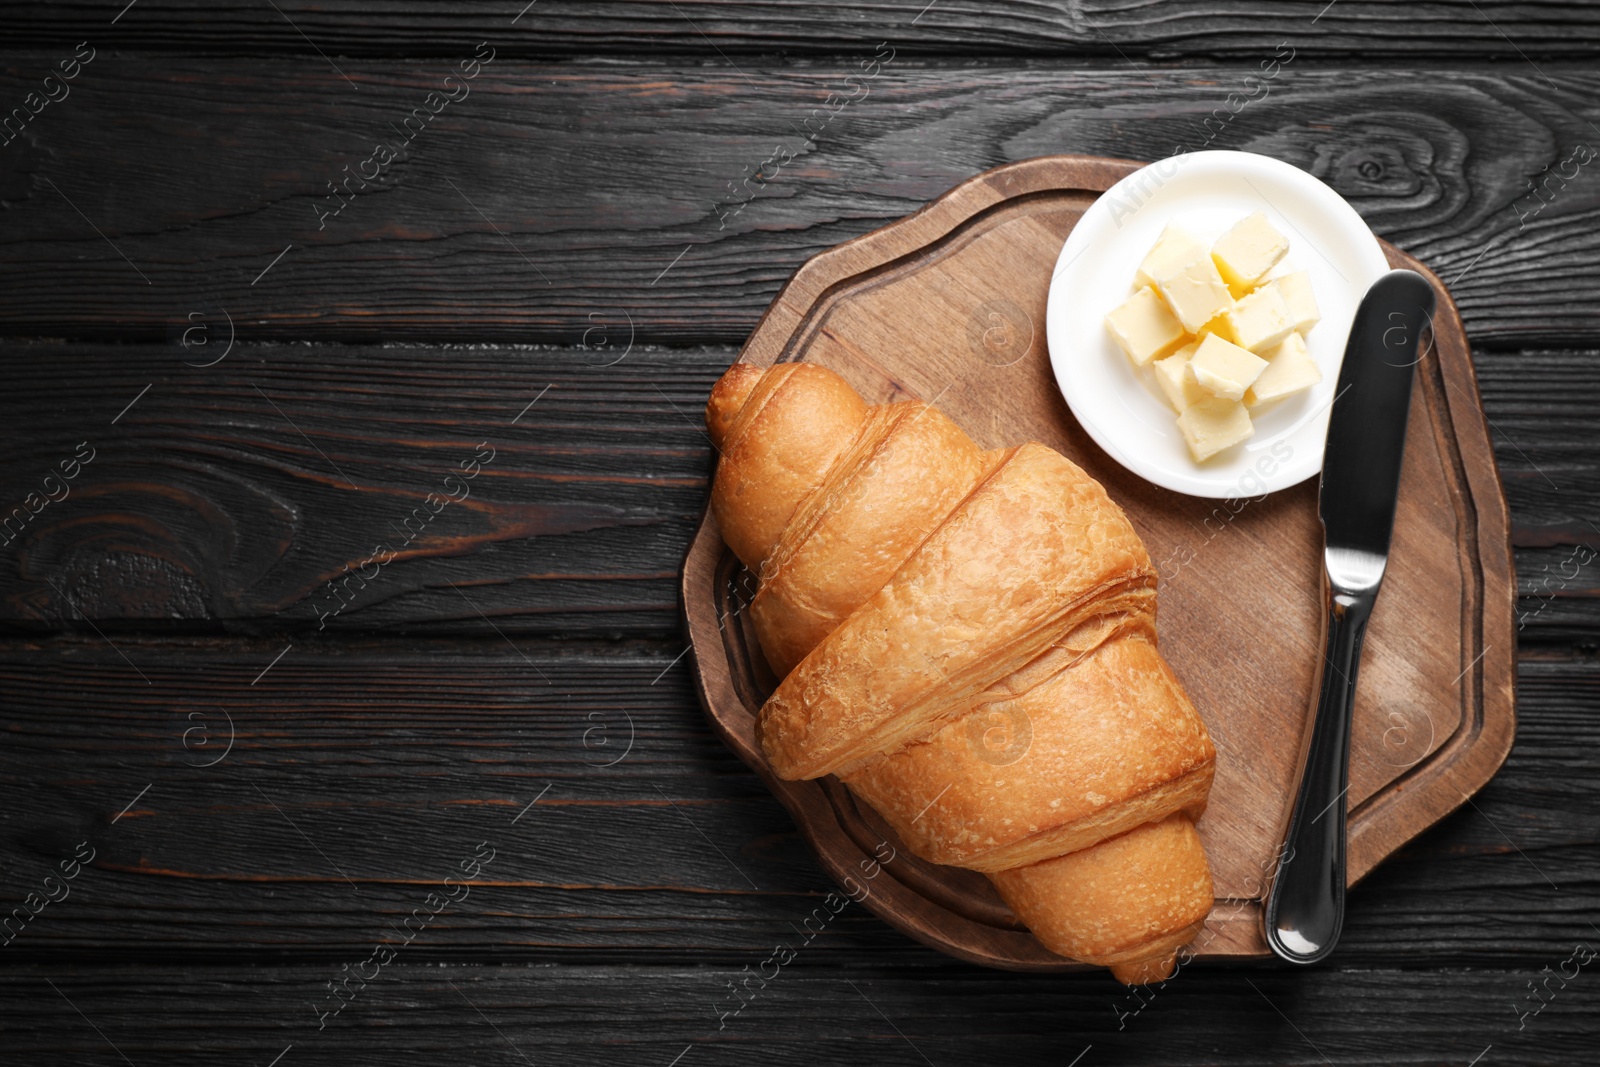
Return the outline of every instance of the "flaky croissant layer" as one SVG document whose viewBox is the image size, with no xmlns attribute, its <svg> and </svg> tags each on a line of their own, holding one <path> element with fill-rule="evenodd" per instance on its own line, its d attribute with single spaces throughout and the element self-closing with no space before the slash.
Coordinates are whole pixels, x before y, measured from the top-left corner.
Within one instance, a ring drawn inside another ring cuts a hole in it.
<svg viewBox="0 0 1600 1067">
<path fill-rule="evenodd" d="M 1202 722 L 1155 644 L 1155 573 L 1137 533 L 1098 482 L 1060 454 L 1036 442 L 986 453 L 936 408 L 916 402 L 869 406 L 835 373 L 812 364 L 781 364 L 765 370 L 737 362 L 712 389 L 707 426 L 721 453 L 710 506 L 728 545 L 760 579 L 751 617 L 763 651 L 781 682 L 758 714 L 757 735 L 776 772 L 787 779 L 837 774 L 925 859 L 985 871 L 1018 918 L 1054 953 L 1108 966 L 1125 981 L 1147 981 L 1170 974 L 1174 954 L 1202 928 L 1213 901 L 1210 874 L 1194 826 L 1209 793 L 1216 755 Z"/>
</svg>

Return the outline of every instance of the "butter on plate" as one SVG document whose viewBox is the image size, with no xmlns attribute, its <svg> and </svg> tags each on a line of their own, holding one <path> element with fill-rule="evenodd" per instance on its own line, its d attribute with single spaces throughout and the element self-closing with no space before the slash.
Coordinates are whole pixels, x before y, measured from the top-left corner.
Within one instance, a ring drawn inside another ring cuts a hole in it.
<svg viewBox="0 0 1600 1067">
<path fill-rule="evenodd" d="M 1180 415 L 1187 408 L 1211 395 L 1188 374 L 1188 363 L 1198 346 L 1191 343 L 1170 356 L 1157 360 L 1152 364 L 1158 385 L 1176 412 Z"/>
<path fill-rule="evenodd" d="M 1152 288 L 1141 289 L 1125 302 L 1106 316 L 1107 327 L 1119 345 L 1134 364 L 1141 367 L 1179 347 L 1185 340 L 1184 330 L 1171 311 Z"/>
<path fill-rule="evenodd" d="M 1167 277 L 1194 259 L 1208 254 L 1207 246 L 1187 230 L 1170 223 L 1164 229 L 1157 242 L 1146 255 L 1135 274 L 1135 286 L 1156 288 L 1162 279 Z"/>
<path fill-rule="evenodd" d="M 1268 362 L 1241 347 L 1214 335 L 1206 335 L 1188 363 L 1188 374 L 1195 383 L 1215 397 L 1230 400 L 1242 400 L 1246 392 L 1268 367 Z"/>
<path fill-rule="evenodd" d="M 1282 398 L 1310 387 L 1322 380 L 1321 372 L 1312 359 L 1302 336 L 1296 331 L 1268 353 L 1266 365 L 1244 394 L 1244 403 L 1250 407 Z"/>
<path fill-rule="evenodd" d="M 1178 417 L 1177 424 L 1186 442 L 1197 462 L 1202 462 L 1219 452 L 1243 441 L 1253 435 L 1253 425 L 1243 405 L 1237 401 L 1211 397 L 1190 406 Z"/>
<path fill-rule="evenodd" d="M 1168 224 L 1136 269 L 1134 294 L 1104 317 L 1106 327 L 1133 365 L 1150 378 L 1177 415 L 1177 425 L 1196 463 L 1201 462 L 1253 436 L 1252 411 L 1303 391 L 1323 379 L 1303 337 L 1321 318 L 1308 272 L 1287 270 L 1281 265 L 1290 245 L 1260 210 L 1238 221 L 1210 246 L 1177 224 Z"/>
<path fill-rule="evenodd" d="M 1213 244 L 1211 254 L 1221 275 L 1238 295 L 1256 286 L 1287 252 L 1289 242 L 1273 228 L 1263 212 L 1257 211 L 1234 225 Z"/>
<path fill-rule="evenodd" d="M 1320 309 L 1311 286 L 1309 275 L 1305 270 L 1270 279 L 1269 285 L 1277 291 L 1283 299 L 1295 331 L 1304 336 L 1320 321 Z"/>
<path fill-rule="evenodd" d="M 1239 299 L 1227 313 L 1227 322 L 1231 338 L 1238 346 L 1253 352 L 1275 347 L 1296 329 L 1286 302 L 1276 286 L 1266 285 Z"/>
<path fill-rule="evenodd" d="M 1202 249 L 1193 259 L 1160 279 L 1158 290 L 1186 332 L 1194 334 L 1218 316 L 1227 313 L 1234 306 L 1230 291 L 1209 255 Z"/>
</svg>

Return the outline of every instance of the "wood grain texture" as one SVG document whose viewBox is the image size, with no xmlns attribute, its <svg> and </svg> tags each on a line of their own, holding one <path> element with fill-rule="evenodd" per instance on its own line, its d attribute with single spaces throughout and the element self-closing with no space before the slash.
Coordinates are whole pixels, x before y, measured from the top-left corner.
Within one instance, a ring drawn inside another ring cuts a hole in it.
<svg viewBox="0 0 1600 1067">
<path fill-rule="evenodd" d="M 1266 955 L 1258 912 L 1293 795 L 1302 734 L 1314 700 L 1322 602 L 1317 561 L 1322 538 L 1312 481 L 1223 505 L 1159 489 L 1126 471 L 1092 444 L 1055 389 L 1042 322 L 1051 273 L 1062 243 L 1094 196 L 1134 170 L 1133 164 L 1059 155 L 998 168 L 958 186 L 911 218 L 818 256 L 795 273 L 740 354 L 757 366 L 802 359 L 836 370 L 872 404 L 910 397 L 934 401 L 984 449 L 1037 440 L 1062 452 L 1103 483 L 1145 541 L 1160 578 L 1162 648 L 1202 715 L 1218 749 L 1216 780 L 1201 828 L 1219 900 L 1195 949 L 1204 958 Z M 1509 522 L 1464 337 L 1447 292 L 1432 278 L 1439 302 L 1430 348 L 1419 366 L 1385 591 L 1373 613 L 1352 726 L 1348 875 L 1351 882 L 1487 782 L 1510 749 L 1513 733 L 1514 621 Z M 871 860 L 881 822 L 829 780 L 784 782 L 771 770 L 754 736 L 755 714 L 775 684 L 744 614 L 749 588 L 708 512 L 685 561 L 683 597 L 702 703 L 725 741 L 764 778 L 797 819 L 828 871 L 841 879 Z M 868 905 L 898 929 L 962 959 L 1004 967 L 1053 970 L 1069 966 L 1022 933 L 983 878 L 912 859 L 903 860 Z M 986 345 L 994 308 L 1009 332 L 1004 345 Z M 1392 265 L 1425 269 L 1390 248 Z"/>
<path fill-rule="evenodd" d="M 1590 503 L 1600 494 L 1600 469 L 1583 455 L 1584 443 L 1592 438 L 1593 406 L 1586 398 L 1588 391 L 1600 386 L 1600 351 L 1578 352 L 1525 351 L 1516 353 L 1476 351 L 1474 359 L 1498 464 L 1515 519 L 1517 543 L 1529 550 L 1544 550 L 1560 558 L 1574 545 L 1600 549 L 1600 533 L 1591 522 L 1600 522 Z M 1577 576 L 1565 576 L 1567 586 L 1593 587 L 1596 569 L 1586 563 Z M 1540 569 L 1519 567 L 1519 574 L 1526 579 Z"/>
<path fill-rule="evenodd" d="M 1386 4 L 1305 0 L 1293 3 L 1219 2 L 1004 2 L 979 5 L 756 2 L 727 3 L 593 2 L 490 3 L 482 1 L 321 4 L 290 0 L 261 8 L 218 4 L 211 0 L 140 0 L 137 16 L 117 20 L 116 44 L 128 48 L 314 54 L 317 47 L 333 55 L 435 55 L 472 47 L 485 38 L 518 55 L 578 55 L 667 51 L 715 57 L 720 53 L 834 53 L 887 38 L 917 54 L 1070 55 L 1236 56 L 1274 47 L 1280 40 L 1323 57 L 1429 53 L 1434 56 L 1563 57 L 1591 55 L 1600 48 L 1600 26 L 1591 7 L 1577 3 L 1475 5 L 1450 1 L 1401 12 Z M 76 43 L 87 33 L 104 34 L 108 17 L 101 4 L 56 3 L 25 9 L 10 29 L 17 44 Z"/>
<path fill-rule="evenodd" d="M 957 182 L 996 164 L 1057 152 L 1160 159 L 1180 146 L 1239 149 L 1275 156 L 1316 173 L 1348 198 L 1381 235 L 1428 264 L 1451 288 L 1475 344 L 1587 344 L 1600 333 L 1600 162 L 1576 163 L 1574 154 L 1600 137 L 1590 122 L 1600 90 L 1592 71 L 1511 63 L 1477 71 L 1322 67 L 1295 59 L 1258 87 L 1243 82 L 1266 60 L 1205 69 L 1130 69 L 1124 61 L 970 63 L 873 54 L 815 63 L 573 64 L 496 59 L 471 83 L 470 94 L 430 117 L 424 104 L 454 60 L 370 60 L 264 59 L 119 54 L 107 48 L 0 153 L 0 200 L 7 205 L 0 261 L 0 334 L 161 339 L 198 309 L 225 309 L 244 339 L 454 339 L 575 344 L 599 322 L 644 341 L 740 343 L 787 277 L 812 254 L 907 214 Z M 0 101 L 22 101 L 59 58 L 47 51 L 13 55 L 0 78 Z M 407 144 L 364 190 L 355 178 L 341 213 L 329 184 L 361 170 L 380 138 Z M 1256 93 L 1232 114 L 1229 96 Z"/>
<path fill-rule="evenodd" d="M 238 345 L 223 361 L 202 370 L 187 364 L 221 355 L 226 325 L 218 319 L 213 356 L 197 343 L 131 350 L 115 347 L 7 347 L 9 409 L 0 552 L 0 599 L 6 619 L 23 630 L 51 629 L 86 616 L 104 626 L 309 632 L 426 628 L 435 631 L 674 634 L 675 573 L 706 493 L 710 446 L 696 420 L 706 392 L 727 361 L 726 350 L 630 351 L 592 347 L 560 350 L 502 347 L 337 348 Z M 64 486 L 61 467 L 85 441 L 93 455 Z M 465 480 L 462 464 L 478 464 L 479 474 Z"/>
<path fill-rule="evenodd" d="M 7 1049 L 24 1062 L 125 1063 L 203 1064 L 226 1058 L 265 1065 L 292 1044 L 284 1063 L 379 1065 L 410 1057 L 474 1063 L 670 1064 L 705 1064 L 886 1062 L 947 1064 L 980 1061 L 1002 1042 L 1010 1061 L 1064 1063 L 1093 1046 L 1081 1062 L 1173 1064 L 1465 1064 L 1491 1044 L 1494 1063 L 1539 1065 L 1583 1061 L 1593 1040 L 1580 977 L 1519 1031 L 1512 1007 L 1539 969 L 1252 972 L 1184 974 L 1139 1002 L 1106 979 L 1089 976 L 1007 976 L 1004 984 L 964 966 L 894 968 L 818 952 L 783 971 L 719 1032 L 716 1009 L 733 1001 L 725 983 L 743 978 L 741 967 L 667 968 L 392 965 L 319 1033 L 311 1005 L 334 969 L 326 965 L 102 968 L 24 967 L 0 975 L 0 999 L 23 1008 L 0 1021 Z"/>
<path fill-rule="evenodd" d="M 1593 1041 L 1580 977 L 1519 1032 L 1512 1006 L 1539 969 L 1252 972 L 1184 974 L 1140 1000 L 1094 976 L 1007 976 L 1003 985 L 967 966 L 893 968 L 862 960 L 843 968 L 835 955 L 807 950 L 719 1032 L 717 1008 L 734 1002 L 726 984 L 744 977 L 741 967 L 667 968 L 392 965 L 319 1033 L 310 1004 L 335 969 L 327 965 L 103 968 L 23 967 L 0 976 L 0 999 L 26 1009 L 0 1020 L 7 1049 L 24 1061 L 104 1065 L 142 1063 L 203 1064 L 223 1058 L 265 1065 L 292 1043 L 284 1063 L 379 1065 L 410 1057 L 473 1063 L 671 1064 L 726 1064 L 911 1063 L 952 1064 L 981 1060 L 1002 1042 L 1011 1062 L 1066 1063 L 1092 1045 L 1082 1063 L 1247 1064 L 1465 1064 L 1491 1044 L 1493 1063 L 1540 1065 L 1582 1061 Z"/>
<path fill-rule="evenodd" d="M 259 678 L 284 646 L 260 640 L 117 640 L 115 648 L 94 638 L 0 643 L 0 689 L 5 695 L 5 744 L 0 746 L 0 882 L 7 915 L 80 840 L 98 851 L 66 900 L 51 904 L 0 952 L 0 972 L 21 960 L 345 960 L 422 901 L 480 840 L 499 852 L 464 907 L 448 909 L 406 953 L 451 961 L 481 958 L 683 966 L 755 963 L 832 888 L 785 812 L 756 777 L 720 743 L 696 706 L 680 645 L 617 647 L 394 640 L 297 645 Z M 1592 707 L 1600 689 L 1600 660 L 1572 655 L 1523 660 L 1518 683 L 1522 714 L 1517 745 L 1502 772 L 1463 809 L 1402 849 L 1353 891 L 1336 966 L 1540 966 L 1562 960 L 1600 904 L 1600 789 L 1588 756 L 1600 742 Z M 935 964 L 940 958 L 852 904 L 816 942 L 842 963 Z"/>
</svg>

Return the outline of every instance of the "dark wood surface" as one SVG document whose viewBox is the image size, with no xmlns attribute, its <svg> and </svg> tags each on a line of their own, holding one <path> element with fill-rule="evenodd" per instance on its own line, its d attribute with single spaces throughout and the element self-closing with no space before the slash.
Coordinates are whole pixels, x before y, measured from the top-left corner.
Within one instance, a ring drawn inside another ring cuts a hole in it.
<svg viewBox="0 0 1600 1067">
<path fill-rule="evenodd" d="M 9 111 L 86 38 L 97 57 L 0 152 L 0 495 L 15 508 L 85 440 L 96 457 L 0 554 L 0 888 L 15 907 L 83 840 L 96 858 L 0 952 L 0 1045 L 7 1063 L 456 1063 L 891 1062 L 1210 1063 L 1566 1063 L 1592 1058 L 1600 994 L 1576 947 L 1600 948 L 1600 560 L 1600 319 L 1600 161 L 1585 165 L 1534 215 L 1529 183 L 1600 137 L 1594 9 L 1578 4 L 1012 5 L 856 6 L 475 4 L 212 6 L 144 1 L 42 5 L 7 13 L 0 107 Z M 1520 586 L 1517 747 L 1489 787 L 1356 888 L 1340 952 L 1313 970 L 1194 968 L 1141 1002 L 1101 975 L 1027 976 L 978 970 L 923 949 L 851 904 L 735 1017 L 729 983 L 756 971 L 831 889 L 779 805 L 709 731 L 686 679 L 673 585 L 711 470 L 697 407 L 783 281 L 810 254 L 911 212 L 964 177 L 1009 160 L 1065 150 L 1154 159 L 1182 143 L 1283 40 L 1297 57 L 1209 143 L 1284 157 L 1332 181 L 1384 236 L 1436 269 L 1460 302 L 1512 516 Z M 447 105 L 383 181 L 319 231 L 313 204 L 483 39 L 499 50 L 466 99 Z M 312 1007 L 483 840 L 498 851 L 468 899 L 445 909 L 320 1032 Z M 328 581 L 361 561 L 484 441 L 496 458 L 356 600 L 318 629 Z M 744 182 L 883 42 L 897 55 L 780 175 Z"/>
<path fill-rule="evenodd" d="M 382 138 L 399 145 L 401 124 L 473 48 L 439 59 L 324 61 L 315 56 L 258 58 L 106 51 L 82 69 L 65 101 L 48 105 L 0 155 L 0 200 L 7 204 L 0 268 L 9 292 L 0 314 L 4 334 L 158 341 L 181 335 L 191 313 L 230 314 L 241 338 L 340 341 L 419 339 L 587 344 L 742 342 L 783 282 L 809 256 L 905 215 L 961 180 L 1006 161 L 1064 152 L 1138 159 L 1164 158 L 1180 145 L 1264 152 L 1310 169 L 1351 200 L 1384 238 L 1424 261 L 1449 284 L 1475 344 L 1585 343 L 1600 331 L 1600 184 L 1592 179 L 1600 160 L 1565 165 L 1579 145 L 1600 141 L 1590 113 L 1599 90 L 1592 64 L 1469 62 L 1447 69 L 1415 70 L 1411 64 L 1331 66 L 1297 54 L 1233 116 L 1226 104 L 1277 51 L 1268 45 L 1257 62 L 1160 69 L 1141 61 L 965 61 L 895 56 L 867 79 L 860 67 L 879 53 L 876 42 L 845 47 L 835 60 L 530 62 L 499 56 L 408 143 L 404 153 L 335 217 L 330 183 L 358 170 Z M 21 101 L 70 50 L 14 52 L 0 72 L 0 100 Z M 781 145 L 794 157 L 759 181 L 754 175 Z M 1545 204 L 1529 184 L 1549 180 Z"/>
<path fill-rule="evenodd" d="M 584 56 L 619 51 L 667 50 L 704 56 L 779 52 L 831 56 L 850 44 L 869 44 L 890 37 L 912 51 L 931 54 L 1230 56 L 1254 57 L 1284 40 L 1319 55 L 1346 57 L 1382 52 L 1406 55 L 1552 57 L 1591 55 L 1600 39 L 1600 22 L 1591 6 L 1569 0 L 1480 6 L 1469 0 L 1437 0 L 1421 10 L 1374 2 L 1235 0 L 1199 5 L 1167 0 L 1026 3 L 1010 0 L 980 5 L 918 2 L 899 5 L 771 0 L 711 3 L 704 0 L 613 0 L 598 2 L 469 0 L 446 5 L 426 0 L 407 0 L 383 5 L 285 0 L 262 6 L 220 7 L 205 0 L 139 0 L 140 19 L 119 19 L 116 40 L 145 49 L 167 51 L 203 47 L 259 53 L 310 53 L 319 47 L 334 55 L 451 55 L 490 36 L 518 55 Z M 40 5 L 17 13 L 9 26 L 19 43 L 76 43 L 115 14 L 85 0 Z"/>
</svg>

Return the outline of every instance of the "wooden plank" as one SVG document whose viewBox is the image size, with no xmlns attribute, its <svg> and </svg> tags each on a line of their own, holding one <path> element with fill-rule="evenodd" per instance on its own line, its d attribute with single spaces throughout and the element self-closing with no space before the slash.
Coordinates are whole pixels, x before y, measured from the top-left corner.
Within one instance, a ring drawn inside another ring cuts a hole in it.
<svg viewBox="0 0 1600 1067">
<path fill-rule="evenodd" d="M 284 647 L 270 642 L 117 640 L 0 644 L 0 686 L 8 710 L 0 771 L 7 913 L 84 840 L 96 851 L 93 864 L 4 947 L 0 960 L 72 958 L 342 959 L 417 907 L 484 840 L 497 852 L 462 908 L 452 907 L 408 953 L 448 958 L 693 962 L 761 951 L 833 890 L 786 815 L 753 774 L 716 740 L 690 692 L 679 645 L 567 648 L 553 643 L 343 643 Z M 1600 690 L 1600 662 L 1581 655 L 1523 661 L 1519 743 L 1499 776 L 1469 805 L 1400 852 L 1355 890 L 1338 962 L 1349 966 L 1541 964 L 1565 950 L 1600 900 L 1600 780 L 1592 771 L 1600 730 L 1590 711 Z M 827 928 L 844 958 L 924 964 L 935 956 L 852 906 Z"/>
<path fill-rule="evenodd" d="M 1553 980 L 1537 966 L 1435 971 L 1313 969 L 1187 970 L 1161 988 L 1125 991 L 1104 977 L 998 975 L 960 966 L 897 967 L 827 949 L 807 948 L 769 981 L 749 980 L 750 997 L 737 1016 L 730 985 L 756 974 L 772 944 L 751 957 L 690 968 L 650 966 L 419 966 L 406 955 L 388 966 L 320 1029 L 316 1006 L 331 998 L 325 983 L 342 976 L 336 964 L 192 967 L 151 963 L 139 968 L 30 966 L 0 971 L 0 1033 L 17 1061 L 100 1065 L 238 1063 L 376 1066 L 410 1058 L 432 1062 L 690 1065 L 760 1062 L 784 1065 L 870 1062 L 942 1065 L 981 1062 L 1003 1044 L 1006 1063 L 1159 1063 L 1175 1065 L 1458 1064 L 1523 1064 L 1584 1063 L 1600 1026 L 1591 979 L 1567 945 L 1549 964 Z M 1529 983 L 1544 997 L 1539 1014 L 1517 1015 L 1533 1009 Z"/>
<path fill-rule="evenodd" d="M 325 629 L 443 633 L 677 636 L 677 573 L 704 504 L 712 452 L 698 420 L 710 385 L 737 353 L 729 346 L 671 350 L 636 346 L 612 366 L 623 348 L 588 347 L 239 345 L 217 365 L 202 368 L 226 343 L 225 322 L 196 319 L 190 345 L 10 344 L 0 347 L 8 372 L 8 413 L 0 439 L 0 624 L 34 633 L 73 626 L 92 636 L 84 612 L 101 628 L 313 633 Z M 1600 616 L 1589 600 L 1600 590 L 1600 538 L 1578 502 L 1600 491 L 1600 445 L 1590 431 L 1600 383 L 1593 351 L 1478 352 L 1474 354 L 1519 549 L 1524 638 L 1578 639 Z M 498 450 L 464 506 L 446 506 L 402 557 L 333 592 L 327 583 L 361 566 L 382 539 L 399 540 L 414 510 L 485 440 Z M 60 467 L 86 441 L 95 454 L 58 500 L 29 511 L 29 493 L 61 493 Z"/>
<path fill-rule="evenodd" d="M 1474 359 L 1498 465 L 1512 514 L 1519 594 L 1517 636 L 1524 647 L 1542 643 L 1575 644 L 1594 652 L 1596 618 L 1593 598 L 1600 589 L 1600 524 L 1586 504 L 1600 494 L 1600 465 L 1582 455 L 1584 442 L 1593 438 L 1591 408 L 1580 398 L 1600 381 L 1594 354 L 1557 354 L 1540 350 L 1515 353 L 1477 351 Z"/>
<path fill-rule="evenodd" d="M 0 153 L 0 198 L 12 206 L 0 255 L 0 334 L 157 339 L 182 329 L 192 311 L 228 312 L 244 339 L 459 339 L 576 344 L 599 322 L 641 341 L 740 343 L 788 276 L 812 254 L 907 214 L 968 176 L 999 163 L 1058 151 L 1157 159 L 1183 146 L 1241 149 L 1279 157 L 1320 174 L 1361 210 L 1379 233 L 1426 263 L 1450 285 L 1475 344 L 1523 345 L 1593 341 L 1600 333 L 1600 163 L 1584 161 L 1600 86 L 1589 72 L 1514 63 L 1476 71 L 1331 69 L 1295 59 L 1264 82 L 1257 62 L 1202 69 L 1145 68 L 1132 78 L 1124 60 L 985 64 L 864 56 L 802 65 L 749 59 L 694 69 L 632 62 L 583 65 L 493 59 L 470 84 L 444 81 L 456 59 L 390 60 L 254 59 L 113 53 L 108 47 L 77 75 L 71 97 L 43 108 Z M 0 100 L 23 101 L 60 57 L 43 51 L 14 55 L 0 78 Z M 403 143 L 396 162 L 373 152 L 378 141 Z"/>
<path fill-rule="evenodd" d="M 1590 390 L 1600 389 L 1600 352 L 1496 351 L 1479 349 L 1473 355 L 1484 407 L 1514 522 L 1516 544 L 1530 550 L 1547 549 L 1557 561 L 1578 544 L 1600 550 L 1600 517 L 1585 514 L 1585 502 L 1600 496 L 1600 463 L 1586 454 L 1593 432 L 1593 405 L 1585 399 Z M 1592 589 L 1600 569 L 1586 562 L 1578 579 Z M 1519 577 L 1528 576 L 1519 564 Z"/>
<path fill-rule="evenodd" d="M 1384 4 L 1308 0 L 1286 3 L 1250 2 L 1030 5 L 1013 0 L 974 6 L 912 3 L 893 8 L 862 3 L 667 3 L 656 0 L 545 4 L 457 2 L 445 7 L 422 0 L 330 6 L 295 0 L 259 7 L 216 4 L 213 0 L 143 0 L 109 32 L 104 5 L 70 2 L 23 10 L 11 29 L 15 44 L 74 44 L 87 34 L 112 35 L 119 48 L 184 50 L 213 49 L 329 55 L 449 55 L 487 39 L 518 55 L 562 55 L 670 50 L 700 56 L 779 51 L 804 55 L 869 48 L 884 38 L 915 54 L 1064 55 L 1249 56 L 1286 42 L 1315 56 L 1417 55 L 1549 58 L 1595 54 L 1600 28 L 1592 9 L 1582 4 L 1496 5 L 1484 8 L 1449 0 L 1401 16 Z"/>
<path fill-rule="evenodd" d="M 707 389 L 733 356 L 727 349 L 654 351 L 637 347 L 611 366 L 620 350 L 453 347 L 363 348 L 240 345 L 217 365 L 197 370 L 177 346 L 44 346 L 7 349 L 9 398 L 0 533 L 0 598 L 6 618 L 25 628 L 53 628 L 83 616 L 121 626 L 235 627 L 295 631 L 402 629 L 419 624 L 437 631 L 676 635 L 675 584 L 683 550 L 704 505 L 711 448 L 699 422 Z"/>
</svg>

